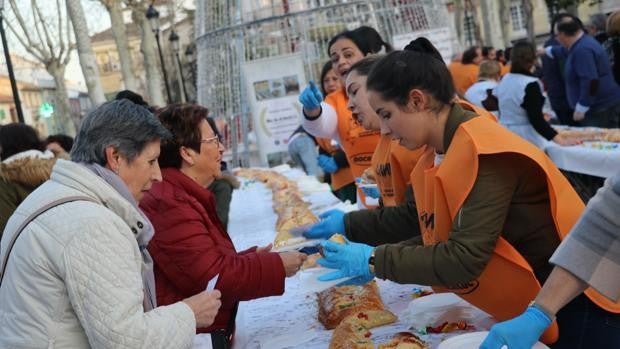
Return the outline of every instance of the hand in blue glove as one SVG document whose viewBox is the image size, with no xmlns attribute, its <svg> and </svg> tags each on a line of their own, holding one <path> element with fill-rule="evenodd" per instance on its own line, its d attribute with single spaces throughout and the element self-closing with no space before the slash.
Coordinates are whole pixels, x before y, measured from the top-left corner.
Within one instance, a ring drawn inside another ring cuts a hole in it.
<svg viewBox="0 0 620 349">
<path fill-rule="evenodd" d="M 374 275 L 370 271 L 368 263 L 370 257 L 375 247 L 360 243 L 354 243 L 347 240 L 346 244 L 340 244 L 329 240 L 321 243 L 324 257 L 316 261 L 321 266 L 339 270 L 326 274 L 322 275 L 317 279 L 320 281 L 328 281 L 346 277 L 351 277 L 356 278 L 356 282 L 365 283 L 373 279 Z"/>
<path fill-rule="evenodd" d="M 308 86 L 303 90 L 299 97 L 299 101 L 303 106 L 304 110 L 308 111 L 313 110 L 319 108 L 320 104 L 323 100 L 323 96 L 322 94 L 314 82 L 315 81 L 310 81 Z"/>
<path fill-rule="evenodd" d="M 335 173 L 338 169 L 338 167 L 333 157 L 327 155 L 321 154 L 318 158 L 318 162 L 319 166 L 323 169 L 324 172 L 329 173 Z"/>
<path fill-rule="evenodd" d="M 305 232 L 303 234 L 306 238 L 315 239 L 327 239 L 331 237 L 334 233 L 344 234 L 345 229 L 344 224 L 344 218 L 345 212 L 337 209 L 333 209 L 323 213 L 318 216 L 322 220 L 311 227 Z"/>
<path fill-rule="evenodd" d="M 373 183 L 366 182 L 362 177 L 356 177 L 355 181 L 357 185 L 364 193 L 366 197 L 369 197 L 375 199 L 379 199 L 380 195 L 380 193 L 377 185 Z"/>
<path fill-rule="evenodd" d="M 534 307 L 528 307 L 524 313 L 517 317 L 494 325 L 491 329 L 489 334 L 480 346 L 480 349 L 499 349 L 505 345 L 512 349 L 530 349 L 538 340 L 542 334 L 553 321 L 548 316 L 540 310 Z"/>
<path fill-rule="evenodd" d="M 371 185 L 365 184 L 367 185 L 361 185 L 360 187 L 364 193 L 366 197 L 371 197 L 369 198 L 377 199 L 380 197 L 380 193 L 378 188 L 377 185 Z"/>
</svg>

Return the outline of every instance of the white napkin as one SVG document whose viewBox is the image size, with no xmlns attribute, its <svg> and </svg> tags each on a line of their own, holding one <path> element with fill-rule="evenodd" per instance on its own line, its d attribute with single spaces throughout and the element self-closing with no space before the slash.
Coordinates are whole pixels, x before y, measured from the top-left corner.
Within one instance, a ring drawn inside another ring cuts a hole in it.
<svg viewBox="0 0 620 349">
<path fill-rule="evenodd" d="M 192 349 L 213 349 L 212 344 L 211 335 L 209 334 L 197 334 L 194 338 L 193 346 Z"/>
<path fill-rule="evenodd" d="M 347 277 L 329 281 L 321 281 L 317 280 L 318 277 L 325 274 L 336 271 L 336 269 L 333 269 L 321 267 L 317 267 L 315 268 L 310 268 L 299 272 L 300 288 L 303 293 L 314 293 L 322 291 L 338 284 L 351 278 Z"/>
</svg>

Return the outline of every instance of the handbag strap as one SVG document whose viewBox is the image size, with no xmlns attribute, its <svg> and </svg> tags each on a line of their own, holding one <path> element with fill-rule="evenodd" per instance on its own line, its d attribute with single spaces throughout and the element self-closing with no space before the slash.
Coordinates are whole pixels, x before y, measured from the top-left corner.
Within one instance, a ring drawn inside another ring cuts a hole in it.
<svg viewBox="0 0 620 349">
<path fill-rule="evenodd" d="M 17 239 L 25 228 L 31 222 L 39 216 L 54 207 L 67 203 L 77 201 L 84 201 L 97 202 L 91 198 L 84 196 L 68 196 L 51 202 L 43 206 L 38 209 L 25 219 L 13 234 L 12 238 L 9 240 L 8 245 L 7 251 L 2 261 L 0 272 L 0 285 L 1 285 L 7 265 L 8 259 L 10 255 L 12 249 L 15 244 Z"/>
</svg>

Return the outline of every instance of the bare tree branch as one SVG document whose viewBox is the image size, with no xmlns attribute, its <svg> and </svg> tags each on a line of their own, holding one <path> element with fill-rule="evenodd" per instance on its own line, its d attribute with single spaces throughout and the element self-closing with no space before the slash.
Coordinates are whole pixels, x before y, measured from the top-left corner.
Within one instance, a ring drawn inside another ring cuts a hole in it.
<svg viewBox="0 0 620 349">
<path fill-rule="evenodd" d="M 32 5 L 38 16 L 45 35 L 46 41 L 49 48 L 52 56 L 55 56 L 54 49 L 54 44 L 52 38 L 51 38 L 46 24 L 36 0 L 32 0 Z M 37 27 L 36 24 L 36 16 L 35 19 L 35 27 Z"/>
<path fill-rule="evenodd" d="M 30 8 L 32 12 L 33 18 L 34 23 L 33 24 L 38 39 L 41 44 L 42 48 L 45 47 L 46 42 L 45 41 L 41 31 L 37 24 L 37 16 L 35 7 L 33 6 L 35 0 L 31 0 L 31 8 Z M 28 27 L 23 27 L 22 29 L 26 32 Z M 54 56 L 54 52 L 50 50 L 51 56 Z M 49 49 L 49 42 L 47 48 Z"/>
<path fill-rule="evenodd" d="M 28 29 L 27 31 L 28 26 L 24 20 L 19 10 L 16 5 L 15 0 L 10 0 L 9 2 L 14 15 L 23 31 L 29 45 L 24 47 L 34 46 L 44 55 L 44 51 L 39 45 L 34 43 L 29 34 Z M 12 31 L 15 33 L 16 35 L 16 31 Z"/>
<path fill-rule="evenodd" d="M 59 54 L 59 58 L 65 65 L 69 63 L 70 59 L 71 53 L 75 48 L 76 50 L 76 43 L 71 41 L 71 32 L 72 34 L 71 25 L 71 21 L 67 18 L 66 25 L 66 40 L 67 50 L 66 50 L 64 58 L 60 55 Z M 61 8 L 59 5 L 59 16 L 61 16 L 60 9 Z M 68 9 L 67 11 L 67 16 L 68 18 Z M 57 0 L 58 3 L 61 0 Z"/>
<path fill-rule="evenodd" d="M 45 58 L 43 54 L 42 56 L 41 53 L 39 49 L 33 45 L 30 44 L 23 38 L 20 35 L 9 21 L 5 21 L 4 23 L 6 24 L 9 29 L 15 36 L 22 46 L 37 59 L 44 62 Z"/>
<path fill-rule="evenodd" d="M 60 0 L 56 0 L 57 7 L 58 11 L 58 30 L 59 36 L 58 34 L 59 48 L 59 57 L 62 57 L 66 49 L 64 40 L 62 40 L 62 27 L 63 29 L 62 20 L 62 16 L 63 18 L 61 11 Z M 69 43 L 69 41 L 67 41 L 67 46 Z M 69 22 L 68 18 L 66 22 Z"/>
<path fill-rule="evenodd" d="M 71 54 L 71 51 L 76 48 L 76 44 L 71 42 L 71 24 L 70 20 L 67 19 L 66 24 L 66 31 L 67 51 L 66 49 L 64 60 L 60 54 L 59 57 L 65 65 L 69 63 Z"/>
</svg>

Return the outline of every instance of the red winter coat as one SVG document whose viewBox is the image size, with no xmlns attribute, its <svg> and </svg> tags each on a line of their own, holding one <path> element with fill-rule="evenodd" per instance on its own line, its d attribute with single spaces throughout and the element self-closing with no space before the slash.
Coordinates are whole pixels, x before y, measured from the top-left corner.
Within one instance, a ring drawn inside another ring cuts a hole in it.
<svg viewBox="0 0 620 349">
<path fill-rule="evenodd" d="M 155 233 L 148 247 L 155 264 L 154 270 L 158 305 L 172 304 L 205 290 L 209 280 L 219 273 L 216 289 L 222 292 L 222 305 L 213 325 L 207 328 L 198 329 L 198 333 L 210 332 L 226 328 L 235 306 L 237 302 L 275 295 L 281 295 L 284 291 L 285 270 L 278 253 L 255 253 L 255 248 L 242 252 L 237 252 L 229 236 L 224 230 L 216 214 L 214 196 L 206 189 L 201 187 L 195 182 L 177 169 L 168 168 L 162 170 L 163 181 L 155 184 L 140 202 L 140 206 L 154 225 Z"/>
</svg>

